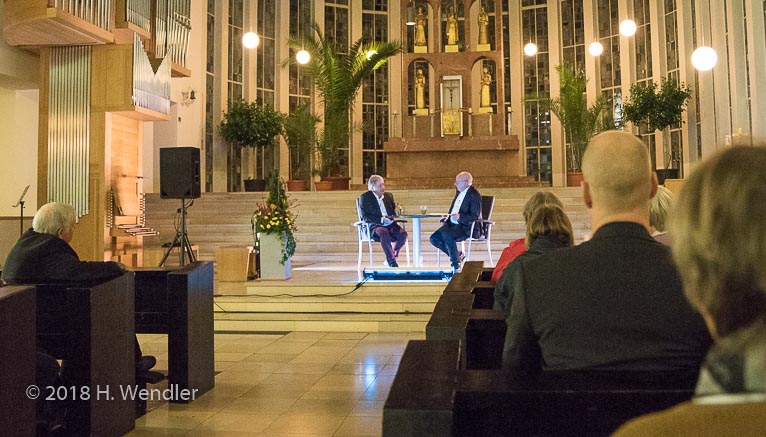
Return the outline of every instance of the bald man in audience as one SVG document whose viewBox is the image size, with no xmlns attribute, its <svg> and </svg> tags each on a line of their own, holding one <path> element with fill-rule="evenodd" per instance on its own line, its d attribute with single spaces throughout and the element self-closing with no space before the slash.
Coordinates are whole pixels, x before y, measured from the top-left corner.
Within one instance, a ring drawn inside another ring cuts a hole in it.
<svg viewBox="0 0 766 437">
<path fill-rule="evenodd" d="M 657 181 L 646 146 L 637 137 L 621 131 L 609 131 L 592 138 L 583 158 L 583 200 L 591 214 L 593 238 L 573 248 L 559 250 L 522 263 L 519 277 L 523 284 L 514 295 L 508 320 L 503 365 L 517 373 L 533 375 L 543 370 L 575 369 L 696 371 L 711 343 L 704 321 L 685 300 L 679 275 L 666 246 L 654 240 L 649 233 L 649 202 L 657 190 Z"/>
</svg>

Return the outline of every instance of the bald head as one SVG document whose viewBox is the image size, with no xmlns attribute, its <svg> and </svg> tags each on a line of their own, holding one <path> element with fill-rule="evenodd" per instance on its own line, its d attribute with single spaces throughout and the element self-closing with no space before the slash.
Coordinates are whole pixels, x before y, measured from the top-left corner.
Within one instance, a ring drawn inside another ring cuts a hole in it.
<svg viewBox="0 0 766 437">
<path fill-rule="evenodd" d="M 634 135 L 621 131 L 608 131 L 595 136 L 589 144 L 583 157 L 582 170 L 593 209 L 597 208 L 608 214 L 619 214 L 644 209 L 648 212 L 648 204 L 656 188 L 647 147 Z"/>
</svg>

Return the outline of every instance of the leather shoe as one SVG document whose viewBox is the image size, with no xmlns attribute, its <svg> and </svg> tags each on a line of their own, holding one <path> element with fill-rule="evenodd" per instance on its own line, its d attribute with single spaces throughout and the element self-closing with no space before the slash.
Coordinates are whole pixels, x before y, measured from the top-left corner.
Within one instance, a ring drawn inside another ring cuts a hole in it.
<svg viewBox="0 0 766 437">
<path fill-rule="evenodd" d="M 389 265 L 389 267 L 397 268 L 399 267 L 398 263 L 394 260 L 394 261 L 388 263 Z"/>
<path fill-rule="evenodd" d="M 464 252 L 460 251 L 458 255 L 458 262 L 462 265 L 466 258 L 466 256 Z"/>
<path fill-rule="evenodd" d="M 136 363 L 136 373 L 146 372 L 152 368 L 156 365 L 156 358 L 153 356 L 147 355 L 140 358 Z"/>
</svg>

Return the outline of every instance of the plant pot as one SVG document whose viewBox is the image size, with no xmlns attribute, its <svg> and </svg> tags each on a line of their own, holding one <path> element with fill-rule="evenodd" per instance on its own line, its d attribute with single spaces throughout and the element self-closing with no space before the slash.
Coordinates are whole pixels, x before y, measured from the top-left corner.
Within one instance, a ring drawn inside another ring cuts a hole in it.
<svg viewBox="0 0 766 437">
<path fill-rule="evenodd" d="M 266 181 L 262 179 L 245 179 L 244 182 L 245 192 L 260 192 L 265 191 L 266 187 Z"/>
<path fill-rule="evenodd" d="M 567 175 L 567 187 L 580 187 L 583 180 L 583 173 L 581 172 L 568 172 Z"/>
<path fill-rule="evenodd" d="M 663 185 L 666 179 L 677 179 L 679 174 L 679 169 L 661 169 L 656 171 L 659 185 Z"/>
<path fill-rule="evenodd" d="M 283 280 L 290 279 L 291 275 L 291 261 L 289 258 L 283 266 L 281 263 L 283 243 L 276 234 L 267 234 L 261 233 L 259 242 L 260 268 L 260 279 L 273 280 Z"/>
<path fill-rule="evenodd" d="M 316 191 L 329 191 L 333 190 L 333 181 L 316 181 L 315 183 Z"/>
<path fill-rule="evenodd" d="M 340 176 L 333 176 L 329 177 L 326 177 L 322 180 L 328 181 L 332 181 L 333 185 L 333 190 L 349 190 L 350 177 Z"/>
<path fill-rule="evenodd" d="M 304 180 L 289 180 L 286 182 L 288 191 L 306 191 L 306 181 Z"/>
</svg>

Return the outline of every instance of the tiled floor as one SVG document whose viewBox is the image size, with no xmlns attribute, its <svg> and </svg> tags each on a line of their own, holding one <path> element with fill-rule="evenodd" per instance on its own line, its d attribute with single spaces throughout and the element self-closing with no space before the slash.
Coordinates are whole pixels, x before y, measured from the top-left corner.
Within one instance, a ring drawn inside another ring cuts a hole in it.
<svg viewBox="0 0 766 437">
<path fill-rule="evenodd" d="M 407 341 L 424 338 L 424 333 L 350 333 L 292 332 L 284 335 L 234 334 L 215 334 L 216 388 L 187 404 L 150 403 L 151 411 L 136 421 L 136 428 L 130 436 L 180 435 L 195 436 L 289 436 L 301 435 L 324 436 L 376 436 L 381 434 L 383 405 L 395 375 Z M 167 338 L 162 335 L 139 335 L 144 354 L 154 354 L 158 359 L 157 369 L 167 369 Z"/>
</svg>

